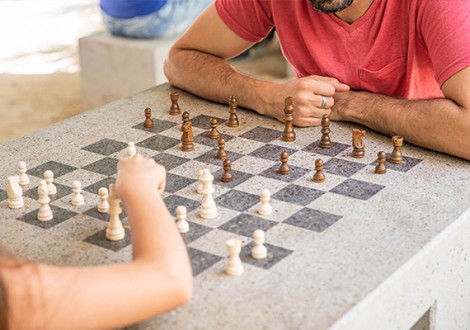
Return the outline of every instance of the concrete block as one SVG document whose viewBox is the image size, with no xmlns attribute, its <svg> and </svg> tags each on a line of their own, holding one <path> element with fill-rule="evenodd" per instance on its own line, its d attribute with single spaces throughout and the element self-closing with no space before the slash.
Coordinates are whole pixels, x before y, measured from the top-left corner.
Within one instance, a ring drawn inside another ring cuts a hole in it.
<svg viewBox="0 0 470 330">
<path fill-rule="evenodd" d="M 103 31 L 79 39 L 79 50 L 81 69 L 81 80 L 83 107 L 87 110 L 108 103 L 115 100 L 124 98 L 159 84 L 168 82 L 163 72 L 163 64 L 169 50 L 178 37 L 153 39 L 133 39 L 114 36 L 107 32 Z"/>
</svg>

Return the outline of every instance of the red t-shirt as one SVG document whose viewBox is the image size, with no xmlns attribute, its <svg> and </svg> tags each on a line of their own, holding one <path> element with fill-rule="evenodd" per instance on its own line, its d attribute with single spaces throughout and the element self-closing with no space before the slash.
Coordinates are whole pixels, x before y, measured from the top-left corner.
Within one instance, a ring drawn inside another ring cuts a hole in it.
<svg viewBox="0 0 470 330">
<path fill-rule="evenodd" d="M 309 0 L 216 0 L 215 4 L 219 15 L 228 27 L 243 39 L 253 42 L 261 41 L 274 26 L 277 31 L 284 55 L 293 67 L 297 77 L 318 75 L 334 77 L 355 89 L 412 99 L 443 97 L 440 87 L 448 78 L 470 65 L 470 0 L 375 0 L 365 14 L 352 24 L 348 24 L 332 14 L 323 14 L 316 11 Z"/>
</svg>

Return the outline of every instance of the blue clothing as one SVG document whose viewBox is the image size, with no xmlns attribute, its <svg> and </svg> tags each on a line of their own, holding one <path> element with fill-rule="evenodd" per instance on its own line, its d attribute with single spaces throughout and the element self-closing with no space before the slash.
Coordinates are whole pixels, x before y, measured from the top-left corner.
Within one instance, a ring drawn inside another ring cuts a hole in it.
<svg viewBox="0 0 470 330">
<path fill-rule="evenodd" d="M 139 16 L 143 16 L 151 14 L 156 12 L 166 4 L 169 0 L 100 0 L 100 6 L 103 11 L 108 15 L 112 17 L 117 18 L 127 19 Z"/>
<path fill-rule="evenodd" d="M 154 38 L 171 36 L 179 34 L 185 31 L 205 8 L 213 2 L 213 0 L 165 0 L 166 3 L 157 11 L 146 15 L 127 18 L 118 18 L 113 16 L 102 10 L 103 21 L 108 31 L 115 35 L 134 38 Z"/>
</svg>

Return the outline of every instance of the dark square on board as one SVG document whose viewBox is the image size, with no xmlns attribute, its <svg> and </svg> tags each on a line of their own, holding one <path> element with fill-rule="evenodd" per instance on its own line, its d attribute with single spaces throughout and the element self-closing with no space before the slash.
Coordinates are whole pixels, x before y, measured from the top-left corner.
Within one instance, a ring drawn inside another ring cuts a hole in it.
<svg viewBox="0 0 470 330">
<path fill-rule="evenodd" d="M 332 157 L 336 156 L 350 147 L 349 145 L 336 142 L 332 142 L 332 148 L 327 149 L 321 148 L 319 146 L 320 140 L 317 140 L 311 144 L 301 150 L 308 152 L 327 156 Z"/>
<path fill-rule="evenodd" d="M 214 184 L 221 186 L 232 188 L 233 188 L 253 177 L 253 174 L 250 174 L 242 172 L 235 170 L 231 170 L 231 174 L 233 175 L 233 178 L 231 182 L 223 182 L 221 181 L 221 177 L 224 172 L 223 168 L 213 173 L 214 179 Z"/>
<path fill-rule="evenodd" d="M 92 184 L 82 189 L 82 190 L 98 195 L 98 192 L 101 187 L 103 187 L 109 190 L 109 185 L 111 184 L 115 184 L 116 179 L 111 177 L 108 177 Z"/>
<path fill-rule="evenodd" d="M 157 163 L 165 167 L 167 171 L 168 171 L 177 167 L 189 161 L 189 159 L 169 154 L 165 153 L 160 153 L 153 157 L 153 158 Z"/>
<path fill-rule="evenodd" d="M 38 221 L 37 217 L 39 209 L 34 210 L 28 213 L 17 219 L 18 220 L 44 229 L 48 229 L 57 225 L 71 218 L 78 214 L 74 212 L 66 209 L 65 209 L 52 205 L 50 205 L 53 215 L 53 219 L 48 221 Z"/>
<path fill-rule="evenodd" d="M 282 136 L 282 132 L 272 129 L 261 127 L 257 127 L 245 133 L 240 136 L 240 137 L 261 142 L 268 143 L 274 140 L 278 139 Z"/>
<path fill-rule="evenodd" d="M 64 175 L 69 173 L 77 169 L 77 168 L 72 166 L 60 163 L 53 161 L 49 161 L 49 162 L 42 164 L 31 169 L 26 172 L 29 174 L 43 179 L 43 175 L 45 171 L 49 170 L 53 172 L 54 176 L 54 178 L 57 178 Z"/>
<path fill-rule="evenodd" d="M 279 163 L 267 169 L 258 175 L 269 178 L 286 182 L 292 182 L 302 177 L 308 173 L 310 172 L 310 170 L 290 165 L 291 170 L 290 174 L 285 175 L 278 173 L 279 168 L 281 164 L 282 163 Z"/>
<path fill-rule="evenodd" d="M 109 215 L 106 213 L 102 213 L 98 212 L 97 207 L 97 206 L 94 207 L 84 212 L 83 213 L 83 214 L 93 218 L 107 222 L 109 221 Z M 127 214 L 123 204 L 121 202 L 120 206 L 122 210 L 121 214 L 119 216 L 121 222 L 128 222 L 126 221 L 127 217 Z"/>
<path fill-rule="evenodd" d="M 293 204 L 306 206 L 324 194 L 326 192 L 294 184 L 291 184 L 286 187 L 275 193 L 272 198 L 287 202 Z"/>
<path fill-rule="evenodd" d="M 238 235 L 250 237 L 252 236 L 255 230 L 260 229 L 266 231 L 278 224 L 278 222 L 273 221 L 247 214 L 241 214 L 219 227 L 219 229 L 234 233 Z"/>
<path fill-rule="evenodd" d="M 285 220 L 283 222 L 294 226 L 318 232 L 321 232 L 328 228 L 337 221 L 343 217 L 341 216 L 330 213 L 312 209 L 304 208 Z"/>
<path fill-rule="evenodd" d="M 72 194 L 72 188 L 58 183 L 53 183 L 56 187 L 57 192 L 53 195 L 49 195 L 51 202 L 57 200 L 70 194 Z M 37 200 L 39 199 L 38 190 L 38 186 L 36 186 L 24 192 L 24 196 L 32 199 Z"/>
<path fill-rule="evenodd" d="M 349 178 L 329 191 L 338 194 L 357 199 L 367 200 L 376 194 L 386 186 L 366 182 L 353 179 Z"/>
<path fill-rule="evenodd" d="M 218 148 L 218 139 L 213 139 L 209 137 L 210 131 L 206 131 L 194 137 L 194 141 L 195 143 L 204 145 L 215 148 Z M 233 139 L 234 137 L 230 135 L 224 134 L 220 134 L 220 138 L 222 138 L 227 142 Z"/>
<path fill-rule="evenodd" d="M 199 128 L 206 129 L 206 130 L 211 128 L 210 122 L 211 118 L 216 118 L 218 121 L 218 126 L 219 126 L 227 121 L 226 120 L 218 117 L 213 117 L 204 115 L 200 115 L 189 120 L 191 121 L 193 127 L 197 127 Z"/>
<path fill-rule="evenodd" d="M 387 161 L 386 162 L 386 168 L 391 170 L 403 172 L 407 172 L 411 169 L 417 165 L 422 162 L 422 159 L 415 158 L 404 156 L 403 159 L 403 163 L 401 164 L 395 164 L 391 163 L 388 161 L 390 157 L 390 153 L 387 153 L 386 156 Z M 377 160 L 373 162 L 370 164 L 376 166 L 377 164 Z"/>
<path fill-rule="evenodd" d="M 259 202 L 259 196 L 236 190 L 230 190 L 230 191 L 220 196 L 215 199 L 216 205 L 230 209 L 238 211 L 244 211 L 248 209 Z"/>
<path fill-rule="evenodd" d="M 251 156 L 274 161 L 279 161 L 279 165 L 280 163 L 280 156 L 283 151 L 286 151 L 288 154 L 290 156 L 296 152 L 296 150 L 276 145 L 268 144 L 267 144 L 262 147 L 261 147 L 254 151 L 249 154 Z"/>
<path fill-rule="evenodd" d="M 197 181 L 198 180 L 191 179 L 187 177 L 180 176 L 172 173 L 168 173 L 167 175 L 165 191 L 169 193 L 174 193 L 193 183 Z"/>
<path fill-rule="evenodd" d="M 223 167 L 223 164 L 224 160 L 222 159 L 218 159 L 216 156 L 218 152 L 218 149 L 213 149 L 195 158 L 197 161 L 218 166 Z M 228 157 L 231 161 L 232 163 L 245 155 L 238 153 L 226 150 Z"/>
<path fill-rule="evenodd" d="M 267 249 L 267 257 L 263 259 L 254 259 L 251 255 L 251 251 L 254 246 L 254 242 L 250 242 L 250 243 L 244 246 L 241 251 L 240 255 L 241 261 L 251 265 L 265 269 L 269 269 L 276 264 L 292 253 L 293 251 L 266 243 L 263 244 Z"/>
<path fill-rule="evenodd" d="M 368 165 L 336 158 L 333 158 L 324 163 L 324 172 L 340 176 L 349 177 L 353 175 Z"/>
<path fill-rule="evenodd" d="M 155 135 L 138 143 L 137 146 L 146 148 L 157 151 L 164 151 L 173 147 L 179 144 L 180 140 L 174 138 L 161 135 Z"/>
<path fill-rule="evenodd" d="M 218 262 L 223 258 L 219 256 L 190 247 L 188 247 L 188 252 L 192 268 L 193 276 L 197 276 L 198 275 Z"/>
<path fill-rule="evenodd" d="M 0 202 L 7 199 L 8 197 L 7 192 L 3 190 L 0 189 Z"/>
<path fill-rule="evenodd" d="M 181 234 L 185 243 L 185 244 L 189 244 L 199 238 L 203 236 L 209 232 L 213 230 L 213 228 L 212 228 L 192 222 L 188 222 L 189 224 L 189 230 L 187 233 L 183 233 Z"/>
<path fill-rule="evenodd" d="M 156 134 L 164 131 L 177 125 L 179 124 L 172 122 L 153 118 L 154 123 L 154 127 L 152 128 L 144 128 L 143 123 L 145 119 L 145 118 L 144 114 L 143 117 L 142 122 L 132 127 L 134 128 L 139 129 L 149 132 L 156 133 Z"/>
<path fill-rule="evenodd" d="M 127 144 L 123 142 L 113 140 L 111 139 L 105 138 L 97 142 L 82 148 L 84 150 L 99 154 L 106 156 L 108 156 L 112 154 L 120 151 L 126 148 L 127 148 Z"/>
<path fill-rule="evenodd" d="M 130 245 L 131 244 L 130 229 L 124 228 L 125 232 L 125 236 L 123 239 L 115 241 L 108 240 L 106 237 L 106 229 L 101 230 L 85 239 L 84 242 L 90 243 L 103 248 L 116 252 Z"/>
<path fill-rule="evenodd" d="M 199 207 L 201 203 L 198 201 L 191 199 L 186 198 L 178 195 L 171 195 L 163 199 L 168 209 L 173 216 L 176 216 L 176 208 L 181 205 L 185 206 L 187 210 L 187 214 L 188 213 Z"/>
<path fill-rule="evenodd" d="M 104 158 L 83 167 L 83 169 L 93 172 L 108 176 L 111 176 L 117 173 L 117 169 L 118 159 L 107 157 Z"/>
</svg>

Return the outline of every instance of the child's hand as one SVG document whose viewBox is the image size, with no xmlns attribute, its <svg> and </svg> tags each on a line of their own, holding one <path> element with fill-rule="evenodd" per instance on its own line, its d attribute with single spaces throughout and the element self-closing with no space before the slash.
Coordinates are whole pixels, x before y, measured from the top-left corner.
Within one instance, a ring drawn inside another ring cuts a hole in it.
<svg viewBox="0 0 470 330">
<path fill-rule="evenodd" d="M 120 160 L 117 167 L 118 171 L 118 174 L 116 182 L 116 191 L 120 199 L 123 200 L 135 195 L 148 194 L 154 190 L 160 193 L 164 191 L 166 182 L 166 172 L 164 167 L 158 164 L 152 159 L 145 159 L 140 155 L 138 154 L 133 157 Z"/>
</svg>

